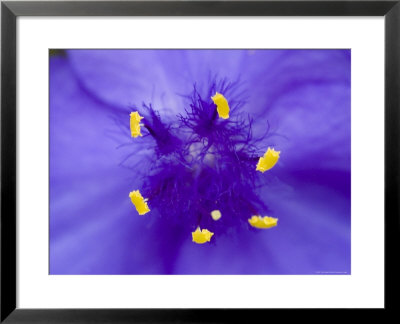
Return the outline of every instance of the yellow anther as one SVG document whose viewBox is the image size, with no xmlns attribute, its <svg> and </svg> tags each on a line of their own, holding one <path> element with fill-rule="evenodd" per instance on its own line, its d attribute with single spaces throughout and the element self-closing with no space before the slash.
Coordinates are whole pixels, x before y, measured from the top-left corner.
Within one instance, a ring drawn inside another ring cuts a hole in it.
<svg viewBox="0 0 400 324">
<path fill-rule="evenodd" d="M 210 97 L 217 106 L 217 111 L 219 115 L 220 118 L 227 119 L 229 118 L 229 113 L 230 109 L 228 103 L 228 102 L 225 97 L 221 94 L 217 92 L 216 93 L 213 97 Z"/>
<path fill-rule="evenodd" d="M 131 112 L 130 117 L 130 124 L 131 136 L 135 138 L 142 135 L 140 131 L 140 125 L 141 127 L 140 121 L 145 117 L 140 116 L 138 112 L 136 110 L 135 112 Z"/>
<path fill-rule="evenodd" d="M 150 210 L 147 204 L 147 199 L 144 199 L 140 193 L 140 192 L 141 191 L 137 190 L 129 193 L 129 196 L 136 209 L 139 214 L 139 215 L 143 215 L 150 211 Z"/>
<path fill-rule="evenodd" d="M 273 149 L 269 148 L 266 152 L 263 157 L 260 157 L 258 162 L 256 168 L 257 171 L 261 171 L 263 173 L 268 170 L 272 168 L 277 162 L 279 158 L 280 152 L 281 151 L 276 151 Z"/>
<path fill-rule="evenodd" d="M 220 219 L 221 217 L 221 212 L 218 210 L 214 210 L 211 212 L 211 216 L 214 221 L 216 221 Z"/>
<path fill-rule="evenodd" d="M 215 234 L 206 229 L 200 230 L 200 227 L 197 227 L 196 231 L 192 232 L 192 241 L 199 244 L 202 244 L 210 241 L 211 237 Z"/>
<path fill-rule="evenodd" d="M 265 229 L 273 227 L 278 225 L 277 224 L 278 218 L 269 217 L 267 216 L 263 217 L 259 216 L 252 216 L 248 221 L 251 226 L 258 228 Z"/>
</svg>

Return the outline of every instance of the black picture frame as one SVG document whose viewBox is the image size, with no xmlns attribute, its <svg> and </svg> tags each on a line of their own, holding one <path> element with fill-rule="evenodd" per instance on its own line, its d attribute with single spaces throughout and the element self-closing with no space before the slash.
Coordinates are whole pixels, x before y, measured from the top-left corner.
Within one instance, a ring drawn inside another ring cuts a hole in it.
<svg viewBox="0 0 400 324">
<path fill-rule="evenodd" d="M 390 311 L 394 312 L 398 306 L 399 273 L 396 264 L 400 250 L 399 186 L 400 128 L 400 0 L 388 1 L 275 1 L 99 1 L 70 1 L 2 1 L 1 6 L 1 292 L 1 323 L 88 323 L 99 322 L 103 323 L 180 322 L 233 322 L 245 315 L 249 321 L 268 320 L 267 316 L 276 314 L 278 310 L 258 309 L 131 309 L 25 309 L 16 308 L 16 165 L 16 114 L 16 42 L 17 38 L 16 19 L 20 16 L 257 16 L 384 16 L 385 22 L 385 309 L 363 312 L 372 320 L 376 314 L 379 320 Z M 321 313 L 321 310 L 296 310 L 300 315 L 312 311 Z"/>
</svg>

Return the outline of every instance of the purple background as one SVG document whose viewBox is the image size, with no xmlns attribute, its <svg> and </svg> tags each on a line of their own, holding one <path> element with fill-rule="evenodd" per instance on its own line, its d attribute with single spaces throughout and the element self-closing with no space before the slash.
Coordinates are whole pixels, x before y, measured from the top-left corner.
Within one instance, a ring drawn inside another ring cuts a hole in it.
<svg viewBox="0 0 400 324">
<path fill-rule="evenodd" d="M 350 274 L 350 131 L 351 57 L 350 50 L 67 50 L 63 55 L 50 56 L 50 274 L 315 274 L 331 272 Z M 277 136 L 273 138 L 273 144 L 282 152 L 265 191 L 269 208 L 273 216 L 279 218 L 278 226 L 272 229 L 255 231 L 245 229 L 237 232 L 228 230 L 219 236 L 217 244 L 196 245 L 191 240 L 191 232 L 184 233 L 183 240 L 176 240 L 167 223 L 157 227 L 148 219 L 149 214 L 140 216 L 136 213 L 128 197 L 135 174 L 122 163 L 131 152 L 119 146 L 131 140 L 129 133 L 123 135 L 113 118 L 114 114 L 135 104 L 151 103 L 162 113 L 173 115 L 184 112 L 184 95 L 190 94 L 194 84 L 206 84 L 212 75 L 242 82 L 248 99 L 244 109 L 255 118 L 254 131 L 258 131 L 268 122 Z"/>
</svg>

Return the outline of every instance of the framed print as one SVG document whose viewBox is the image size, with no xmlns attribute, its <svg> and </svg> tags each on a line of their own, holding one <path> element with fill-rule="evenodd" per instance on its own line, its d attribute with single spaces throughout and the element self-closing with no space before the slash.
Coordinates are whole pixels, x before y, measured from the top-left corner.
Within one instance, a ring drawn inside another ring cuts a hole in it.
<svg viewBox="0 0 400 324">
<path fill-rule="evenodd" d="M 264 316 L 272 309 L 376 309 L 377 317 L 395 308 L 398 280 L 393 263 L 399 247 L 398 168 L 400 4 L 396 1 L 219 1 L 33 2 L 2 1 L 1 218 L 1 322 L 41 322 L 231 322 L 238 314 Z"/>
</svg>

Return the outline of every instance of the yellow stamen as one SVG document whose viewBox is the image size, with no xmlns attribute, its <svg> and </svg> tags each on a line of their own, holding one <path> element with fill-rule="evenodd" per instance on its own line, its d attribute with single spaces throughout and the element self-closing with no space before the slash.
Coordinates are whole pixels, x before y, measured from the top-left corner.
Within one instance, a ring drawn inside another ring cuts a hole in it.
<svg viewBox="0 0 400 324">
<path fill-rule="evenodd" d="M 131 136 L 135 138 L 139 136 L 142 136 L 140 129 L 141 124 L 140 123 L 141 119 L 145 118 L 141 116 L 140 116 L 138 112 L 136 110 L 135 112 L 131 112 L 130 117 L 130 124 Z"/>
<path fill-rule="evenodd" d="M 211 212 L 211 216 L 214 221 L 216 221 L 220 219 L 221 217 L 221 212 L 218 210 L 214 210 Z"/>
<path fill-rule="evenodd" d="M 258 228 L 265 229 L 273 227 L 278 225 L 277 224 L 278 218 L 269 217 L 267 216 L 263 217 L 259 216 L 252 216 L 248 221 L 251 226 Z"/>
<path fill-rule="evenodd" d="M 206 229 L 200 230 L 200 227 L 197 227 L 196 231 L 192 232 L 192 241 L 199 244 L 202 244 L 210 241 L 211 237 L 215 234 Z"/>
<path fill-rule="evenodd" d="M 137 190 L 129 193 L 129 197 L 130 197 L 133 204 L 134 204 L 139 215 L 143 215 L 150 211 L 150 210 L 147 204 L 147 199 L 144 199 L 140 193 L 140 192 L 141 191 Z"/>
<path fill-rule="evenodd" d="M 280 151 L 276 151 L 273 149 L 269 148 L 266 152 L 263 157 L 260 157 L 258 162 L 256 168 L 257 171 L 261 171 L 263 173 L 268 170 L 272 168 L 277 162 L 279 158 Z"/>
<path fill-rule="evenodd" d="M 230 109 L 228 103 L 228 102 L 225 97 L 221 94 L 217 92 L 216 93 L 213 97 L 210 97 L 217 106 L 217 111 L 219 115 L 220 118 L 227 119 L 229 118 L 229 113 Z"/>
</svg>

